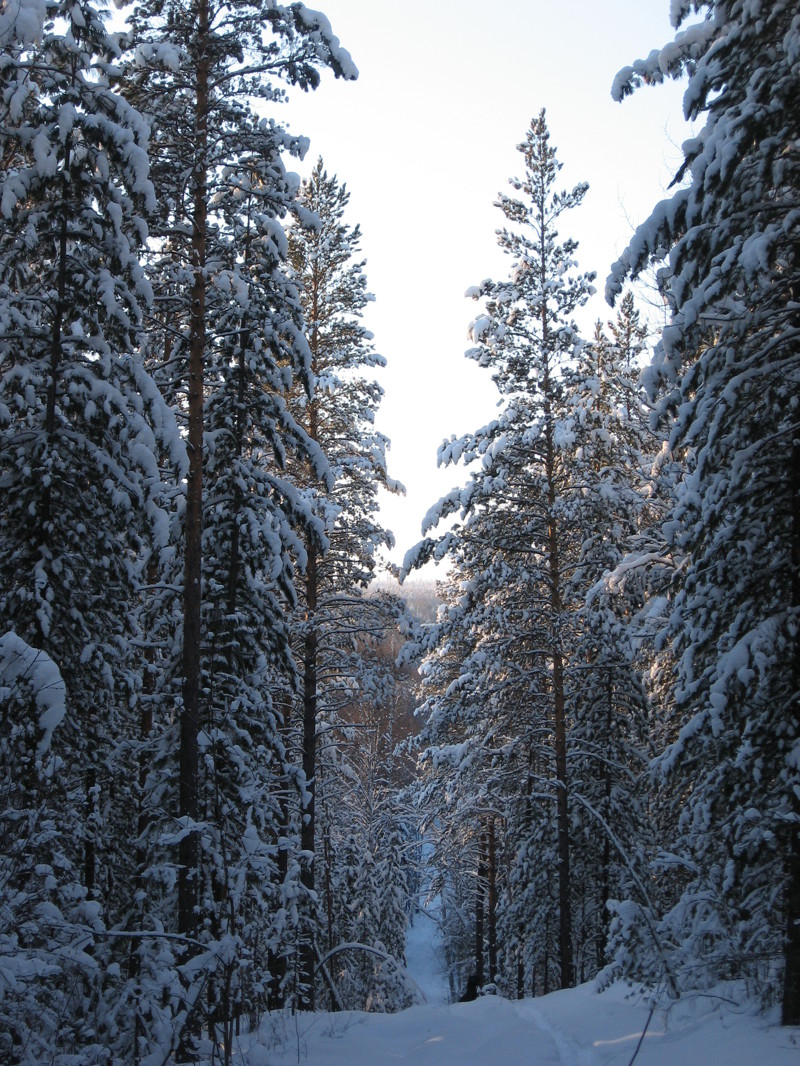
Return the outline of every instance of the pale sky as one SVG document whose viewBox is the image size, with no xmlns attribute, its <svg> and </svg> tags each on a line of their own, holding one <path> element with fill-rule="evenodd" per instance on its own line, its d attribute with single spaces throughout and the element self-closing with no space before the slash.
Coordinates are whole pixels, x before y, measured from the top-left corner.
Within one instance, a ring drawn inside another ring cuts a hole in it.
<svg viewBox="0 0 800 1066">
<path fill-rule="evenodd" d="M 533 117 L 544 106 L 565 188 L 586 180 L 591 187 L 581 208 L 564 216 L 561 236 L 578 239 L 580 269 L 596 271 L 598 293 L 580 323 L 588 334 L 595 319 L 613 316 L 601 296 L 610 265 L 623 249 L 632 230 L 662 197 L 680 159 L 679 144 L 689 135 L 681 114 L 681 86 L 646 87 L 620 105 L 610 99 L 610 85 L 618 70 L 672 39 L 668 0 L 432 0 L 310 0 L 308 6 L 322 10 L 361 73 L 356 83 L 342 83 L 328 74 L 314 94 L 293 93 L 278 116 L 312 141 L 304 166 L 288 163 L 305 176 L 319 155 L 351 192 L 349 222 L 361 224 L 369 287 L 376 299 L 365 320 L 389 366 L 379 375 L 385 394 L 377 425 L 391 440 L 390 473 L 407 487 L 406 498 L 386 498 L 381 517 L 397 538 L 396 562 L 420 537 L 420 523 L 426 511 L 453 485 L 466 483 L 467 473 L 459 466 L 436 471 L 436 451 L 443 438 L 480 427 L 495 415 L 496 393 L 489 373 L 464 358 L 468 326 L 480 306 L 464 297 L 465 289 L 486 277 L 507 277 L 511 261 L 497 249 L 495 234 L 503 219 L 493 202 L 524 162 L 516 149 Z"/>
</svg>

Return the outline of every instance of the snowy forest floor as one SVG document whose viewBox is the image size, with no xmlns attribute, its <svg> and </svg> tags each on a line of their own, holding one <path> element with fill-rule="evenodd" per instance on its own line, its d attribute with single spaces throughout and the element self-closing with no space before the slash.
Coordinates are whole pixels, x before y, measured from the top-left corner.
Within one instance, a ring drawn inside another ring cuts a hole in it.
<svg viewBox="0 0 800 1066">
<path fill-rule="evenodd" d="M 575 989 L 517 1002 L 494 997 L 446 1006 L 417 1006 L 392 1015 L 355 1012 L 273 1017 L 260 1033 L 260 1043 L 245 1050 L 241 1061 L 248 1066 L 286 1066 L 290 1063 L 307 1063 L 316 1066 L 389 1066 L 403 1061 L 422 1066 L 625 1066 L 631 1062 L 648 1018 L 648 1008 L 620 985 L 599 994 L 588 984 Z M 694 997 L 653 1016 L 635 1061 L 636 1066 L 798 1066 L 800 1062 L 800 1034 L 775 1025 L 776 1018 L 763 1018 L 747 1005 L 737 1009 L 716 999 Z"/>
<path fill-rule="evenodd" d="M 598 995 L 589 984 L 534 999 L 512 1001 L 490 996 L 469 1003 L 435 1006 L 414 1006 L 397 1014 L 368 1014 L 357 1012 L 273 1017 L 260 1034 L 260 1044 L 244 1052 L 241 1062 L 249 1066 L 286 1066 L 290 1063 L 307 1063 L 316 1066 L 385 1066 L 405 1062 L 421 1066 L 624 1066 L 628 1066 L 636 1050 L 649 1011 L 640 1000 L 627 998 L 627 989 L 617 985 Z M 756 1014 L 748 1005 L 737 1009 L 710 999 L 691 999 L 653 1016 L 636 1058 L 636 1066 L 796 1066 L 800 1063 L 800 1035 Z"/>
<path fill-rule="evenodd" d="M 428 1003 L 392 1015 L 356 1012 L 272 1015 L 256 1038 L 240 1047 L 242 1066 L 284 1066 L 307 1063 L 311 1066 L 387 1066 L 404 1062 L 425 1066 L 629 1066 L 635 1054 L 635 1066 L 800 1066 L 800 1030 L 780 1028 L 777 1013 L 765 1017 L 743 998 L 737 985 L 719 989 L 719 995 L 694 995 L 652 1015 L 642 998 L 619 984 L 599 994 L 592 983 L 539 998 L 512 1001 L 490 996 L 468 1003 L 448 1004 L 449 994 L 436 953 L 436 913 L 418 915 L 409 931 L 407 955 L 408 971 Z"/>
</svg>

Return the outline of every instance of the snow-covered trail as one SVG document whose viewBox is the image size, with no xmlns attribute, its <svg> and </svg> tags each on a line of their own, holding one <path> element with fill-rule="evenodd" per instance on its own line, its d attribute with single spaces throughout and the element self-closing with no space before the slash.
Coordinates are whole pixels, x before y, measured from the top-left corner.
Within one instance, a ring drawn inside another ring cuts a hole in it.
<svg viewBox="0 0 800 1066">
<path fill-rule="evenodd" d="M 449 991 L 447 983 L 437 951 L 438 945 L 438 929 L 436 913 L 424 909 L 414 915 L 413 922 L 408 929 L 406 943 L 406 970 L 425 998 L 425 1002 L 430 1006 L 444 1005 L 449 1002 Z"/>
<path fill-rule="evenodd" d="M 650 1020 L 647 1005 L 621 985 L 599 994 L 589 985 L 519 1002 L 489 996 L 474 1002 L 440 1006 L 417 1006 L 392 1015 L 354 1013 L 301 1015 L 277 1014 L 265 1023 L 257 1037 L 243 1038 L 235 1059 L 237 1066 L 284 1066 L 307 1063 L 311 1066 L 396 1066 L 405 1062 L 418 1066 L 628 1066 L 641 1040 L 635 1066 L 800 1066 L 800 1031 L 780 1028 L 774 1016 L 766 1020 L 747 1003 L 735 1006 L 740 989 L 727 986 L 718 997 L 707 995 L 688 998 L 666 1012 L 657 1011 Z"/>
<path fill-rule="evenodd" d="M 391 1015 L 354 1013 L 338 1016 L 301 1018 L 296 1032 L 288 1031 L 284 1048 L 263 1061 L 272 1065 L 305 1062 L 319 1066 L 390 1066 L 395 1063 L 412 1063 L 416 1066 L 534 1066 L 574 1066 L 573 1060 L 564 1058 L 552 1036 L 539 1026 L 533 1017 L 524 1017 L 515 1003 L 494 997 L 489 997 L 474 1002 L 443 1007 L 419 1006 Z"/>
<path fill-rule="evenodd" d="M 440 956 L 439 918 L 440 901 L 438 897 L 429 898 L 429 881 L 425 880 L 420 887 L 416 901 L 417 907 L 406 933 L 406 970 L 424 996 L 428 1006 L 449 1004 L 450 994 L 447 979 Z M 423 844 L 423 856 L 427 846 Z"/>
<path fill-rule="evenodd" d="M 742 987 L 730 985 L 713 994 L 697 995 L 651 1015 L 647 1003 L 619 983 L 599 994 L 591 984 L 520 1002 L 490 995 L 472 1002 L 450 1004 L 447 980 L 438 953 L 438 900 L 423 904 L 427 891 L 419 893 L 423 912 L 417 914 L 408 932 L 406 955 L 407 971 L 427 1002 L 392 1015 L 358 1012 L 302 1014 L 275 1013 L 254 1036 L 242 1038 L 236 1066 L 397 1066 L 406 1062 L 415 1066 L 628 1066 L 635 1054 L 635 1066 L 800 1066 L 800 1031 L 782 1029 L 745 1002 Z"/>
</svg>

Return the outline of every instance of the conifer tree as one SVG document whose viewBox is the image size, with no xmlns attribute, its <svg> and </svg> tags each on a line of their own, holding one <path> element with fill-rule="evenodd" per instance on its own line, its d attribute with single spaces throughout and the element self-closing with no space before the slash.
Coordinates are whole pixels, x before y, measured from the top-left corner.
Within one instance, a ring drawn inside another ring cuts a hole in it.
<svg viewBox="0 0 800 1066">
<path fill-rule="evenodd" d="M 519 228 L 501 230 L 499 242 L 516 256 L 510 282 L 485 282 L 470 295 L 486 297 L 486 311 L 471 327 L 479 346 L 467 354 L 494 370 L 504 406 L 499 420 L 473 436 L 444 443 L 441 460 L 481 459 L 467 488 L 455 490 L 432 510 L 429 521 L 461 509 L 461 521 L 441 537 L 424 542 L 406 562 L 447 553 L 456 574 L 437 623 L 423 632 L 418 651 L 425 655 L 426 724 L 420 737 L 425 783 L 420 796 L 428 817 L 462 838 L 469 825 L 476 858 L 478 935 L 475 962 L 480 973 L 484 954 L 493 970 L 497 921 L 507 968 L 500 980 L 510 992 L 530 985 L 539 991 L 596 973 L 606 963 L 609 901 L 630 892 L 643 904 L 649 897 L 641 872 L 641 853 L 649 838 L 646 778 L 649 705 L 636 656 L 641 642 L 631 623 L 644 609 L 641 585 L 623 580 L 631 555 L 640 552 L 652 508 L 647 470 L 656 443 L 638 382 L 638 363 L 646 335 L 629 295 L 607 336 L 599 324 L 592 344 L 583 342 L 563 315 L 588 297 L 590 276 L 570 276 L 575 242 L 556 243 L 555 221 L 586 192 L 555 193 L 557 165 L 541 115 L 521 147 L 527 162 L 526 180 L 513 183 L 527 198 L 501 198 L 500 207 Z M 496 827 L 501 826 L 508 864 L 497 866 Z M 450 810 L 443 810 L 435 786 L 445 784 Z"/>
<path fill-rule="evenodd" d="M 9 1062 L 24 1052 L 30 1062 L 79 1053 L 85 1063 L 102 1059 L 131 1015 L 116 1002 L 120 945 L 104 935 L 125 913 L 125 887 L 132 867 L 125 844 L 135 836 L 129 739 L 141 677 L 131 643 L 137 635 L 135 606 L 160 476 L 154 458 L 158 440 L 174 436 L 174 423 L 137 357 L 138 334 L 151 294 L 138 258 L 148 231 L 143 217 L 154 201 L 148 170 L 146 122 L 116 91 L 119 47 L 94 5 L 81 4 L 5 5 L 0 13 L 2 121 L 0 133 L 0 477 L 0 632 L 18 651 L 10 661 L 14 683 L 5 689 L 8 733 L 3 748 L 4 793 L 22 771 L 21 818 L 9 821 L 3 886 L 28 908 L 51 914 L 40 930 L 4 898 L 1 913 L 10 919 L 22 983 L 7 1022 Z M 45 693 L 29 686 L 46 664 L 51 665 L 62 693 L 61 723 L 54 736 L 30 715 Z M 21 673 L 13 668 L 33 655 Z"/>
<path fill-rule="evenodd" d="M 296 470 L 297 480 L 308 488 L 316 515 L 326 524 L 329 547 L 323 555 L 316 540 L 307 537 L 305 583 L 297 615 L 298 651 L 303 676 L 302 749 L 306 793 L 301 846 L 307 856 L 313 856 L 319 844 L 316 828 L 316 785 L 318 765 L 318 727 L 323 720 L 327 731 L 335 730 L 343 709 L 368 693 L 380 700 L 381 679 L 375 675 L 379 664 L 365 652 L 398 612 L 385 596 L 364 596 L 374 572 L 380 547 L 394 545 L 392 534 L 382 528 L 377 517 L 379 486 L 396 491 L 400 488 L 388 475 L 386 460 L 388 441 L 373 425 L 383 391 L 371 373 L 385 365 L 361 319 L 370 300 L 363 262 L 358 259 L 361 231 L 344 221 L 350 194 L 335 176 L 329 177 L 320 158 L 301 188 L 299 202 L 310 215 L 308 224 L 291 228 L 288 255 L 300 288 L 310 352 L 313 395 L 296 390 L 290 408 L 315 444 L 322 449 L 331 467 L 332 486 L 327 492 L 312 469 Z M 314 935 L 310 928 L 304 950 L 303 979 L 313 1006 Z M 304 883 L 310 900 L 316 888 L 313 863 L 304 868 Z"/>
<path fill-rule="evenodd" d="M 775 961 L 783 962 L 783 1021 L 800 1022 L 800 854 L 797 792 L 800 668 L 797 620 L 800 609 L 800 435 L 798 431 L 798 182 L 798 62 L 800 31 L 795 3 L 752 4 L 741 0 L 672 4 L 676 41 L 619 73 L 613 90 L 620 99 L 642 83 L 688 74 L 685 116 L 705 121 L 699 135 L 685 143 L 678 188 L 639 229 L 608 281 L 608 296 L 615 297 L 625 277 L 670 254 L 660 278 L 672 312 L 650 377 L 674 444 L 686 456 L 687 470 L 676 490 L 668 536 L 671 546 L 685 557 L 668 619 L 678 666 L 672 696 L 679 716 L 676 736 L 659 761 L 664 781 L 674 799 L 676 832 L 669 851 L 684 873 L 661 924 L 674 948 L 673 969 L 705 983 L 732 974 L 756 975 L 774 993 Z M 645 934 L 640 939 L 639 961 L 646 967 L 655 950 Z"/>
<path fill-rule="evenodd" d="M 293 773 L 279 732 L 282 697 L 297 683 L 286 618 L 295 602 L 294 569 L 304 564 L 304 538 L 322 540 L 322 528 L 286 471 L 289 454 L 297 453 L 325 483 L 327 465 L 320 450 L 289 412 L 284 397 L 294 381 L 310 389 L 310 360 L 296 288 L 283 269 L 287 248 L 282 221 L 295 206 L 296 180 L 285 171 L 282 153 L 302 154 L 304 142 L 261 113 L 283 99 L 281 81 L 315 89 L 324 65 L 350 79 L 357 71 L 322 16 L 301 4 L 247 3 L 232 7 L 203 1 L 194 5 L 139 3 L 131 16 L 126 91 L 147 115 L 151 130 L 150 153 L 157 200 L 148 268 L 156 298 L 145 349 L 154 375 L 187 427 L 188 475 L 174 486 L 170 551 L 152 559 L 156 592 L 148 606 L 155 667 L 148 741 L 158 769 L 144 778 L 148 838 L 160 861 L 148 865 L 147 922 L 178 932 L 177 951 L 167 960 L 167 941 L 141 953 L 153 982 L 203 944 L 205 953 L 189 981 L 185 969 L 170 985 L 170 1040 L 182 1039 L 179 1054 L 189 1054 L 203 1012 L 210 1032 L 221 1022 L 226 1055 L 232 1054 L 230 1032 L 246 1005 L 255 1018 L 275 989 L 274 960 L 293 921 L 296 862 L 280 865 L 291 846 L 279 822 Z M 170 857 L 159 842 L 171 839 L 178 845 L 177 900 L 163 870 Z M 155 1020 L 166 998 L 150 1000 L 147 1009 Z"/>
<path fill-rule="evenodd" d="M 576 930 L 582 981 L 607 963 L 608 901 L 630 891 L 639 898 L 640 852 L 649 840 L 646 779 L 649 760 L 648 736 L 650 708 L 637 656 L 642 634 L 632 620 L 643 607 L 639 585 L 614 579 L 636 550 L 643 526 L 648 522 L 650 487 L 645 472 L 657 438 L 648 425 L 648 412 L 639 382 L 639 362 L 646 335 L 630 291 L 623 298 L 616 321 L 609 323 L 609 337 L 598 322 L 593 340 L 581 353 L 568 379 L 575 446 L 571 474 L 579 490 L 573 498 L 573 521 L 581 530 L 582 544 L 571 578 L 578 607 L 570 668 L 574 680 L 569 693 L 570 745 L 569 763 L 576 806 L 572 823 L 578 826 L 573 852 L 578 870 L 580 930 Z"/>
<path fill-rule="evenodd" d="M 556 185 L 559 168 L 543 112 L 534 119 L 519 149 L 525 161 L 524 177 L 510 182 L 517 196 L 501 195 L 497 202 L 509 225 L 498 233 L 499 244 L 514 260 L 508 281 L 485 281 L 469 295 L 486 300 L 486 311 L 473 322 L 471 332 L 476 345 L 467 355 L 491 369 L 503 403 L 501 416 L 476 433 L 440 447 L 440 462 L 481 459 L 466 489 L 454 491 L 431 512 L 431 523 L 461 509 L 463 524 L 440 540 L 439 552 L 458 540 L 471 544 L 470 575 L 478 591 L 470 623 L 481 635 L 469 677 L 497 693 L 493 699 L 509 715 L 518 715 L 525 705 L 530 728 L 544 741 L 543 764 L 536 769 L 555 809 L 558 892 L 558 955 L 561 987 L 569 987 L 574 979 L 572 940 L 566 674 L 574 601 L 567 579 L 579 551 L 578 531 L 570 521 L 570 496 L 574 493 L 567 456 L 573 437 L 563 429 L 566 415 L 564 374 L 578 339 L 570 315 L 590 296 L 592 275 L 574 274 L 575 241 L 558 242 L 557 224 L 562 214 L 581 203 L 588 186 L 560 192 Z M 430 539 L 420 547 L 415 561 L 435 553 L 436 543 Z M 530 655 L 521 670 L 508 666 L 528 650 Z M 506 642 L 506 654 L 497 644 Z"/>
</svg>

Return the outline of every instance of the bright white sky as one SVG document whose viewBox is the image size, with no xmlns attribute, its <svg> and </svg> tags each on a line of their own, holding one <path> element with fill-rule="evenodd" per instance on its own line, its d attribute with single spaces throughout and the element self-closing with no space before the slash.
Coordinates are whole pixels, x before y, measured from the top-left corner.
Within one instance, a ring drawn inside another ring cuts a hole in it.
<svg viewBox="0 0 800 1066">
<path fill-rule="evenodd" d="M 480 306 L 464 298 L 465 289 L 486 277 L 506 277 L 511 263 L 496 247 L 495 232 L 503 217 L 492 204 L 511 176 L 521 172 L 522 157 L 516 150 L 533 116 L 545 106 L 553 145 L 559 151 L 564 188 L 585 180 L 591 185 L 583 206 L 565 217 L 562 235 L 578 239 L 581 270 L 596 270 L 598 293 L 581 323 L 588 333 L 595 319 L 612 317 L 601 296 L 610 265 L 623 249 L 632 230 L 662 197 L 680 158 L 678 147 L 688 134 L 681 113 L 681 88 L 675 84 L 643 89 L 620 105 L 611 101 L 610 86 L 616 71 L 672 39 L 668 0 L 423 0 L 309 0 L 308 6 L 322 10 L 361 72 L 356 83 L 342 83 L 328 74 L 314 94 L 293 93 L 281 116 L 294 132 L 310 136 L 311 147 L 301 173 L 306 175 L 319 155 L 351 192 L 349 222 L 361 224 L 369 287 L 376 297 L 366 321 L 389 365 L 379 378 L 386 392 L 377 424 L 391 439 L 390 473 L 407 487 L 406 498 L 386 498 L 381 517 L 397 538 L 396 562 L 420 537 L 420 523 L 428 508 L 453 486 L 467 481 L 462 467 L 436 468 L 436 450 L 443 438 L 482 426 L 494 415 L 496 395 L 489 373 L 464 358 L 468 325 Z"/>
</svg>

